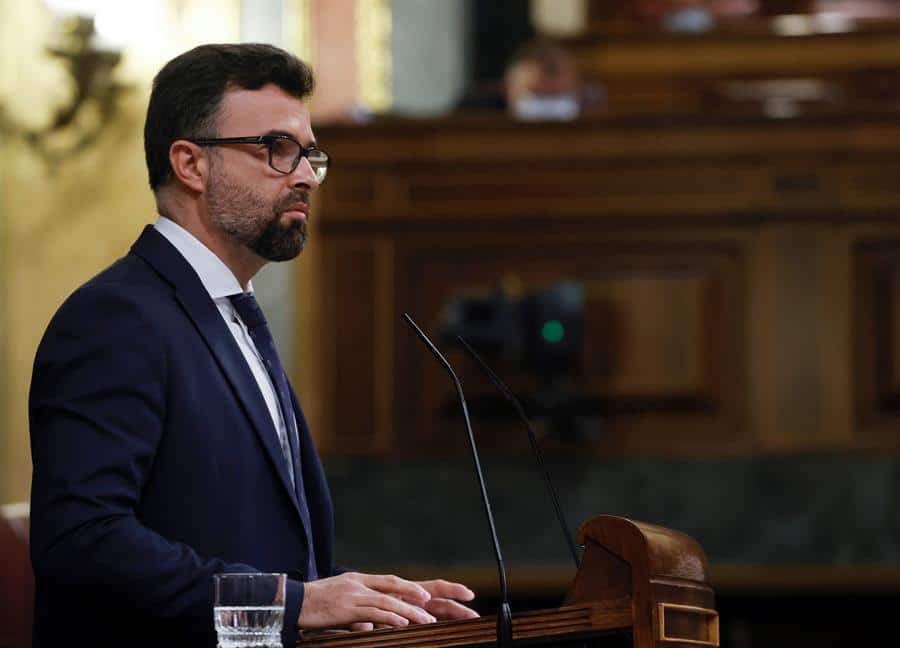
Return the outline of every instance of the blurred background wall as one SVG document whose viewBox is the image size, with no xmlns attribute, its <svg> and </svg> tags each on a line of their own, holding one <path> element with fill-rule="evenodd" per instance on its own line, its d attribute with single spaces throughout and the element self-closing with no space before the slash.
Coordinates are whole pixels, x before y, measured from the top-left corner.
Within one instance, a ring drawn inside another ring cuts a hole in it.
<svg viewBox="0 0 900 648">
<path fill-rule="evenodd" d="M 900 6 L 874 0 L 595 1 L 591 0 L 165 0 L 124 3 L 66 0 L 0 0 L 0 504 L 27 500 L 30 477 L 26 402 L 33 354 L 52 313 L 71 290 L 123 254 L 154 212 L 143 163 L 141 128 L 152 74 L 170 57 L 200 42 L 249 40 L 277 43 L 313 62 L 319 85 L 312 105 L 318 140 L 336 161 L 314 207 L 312 242 L 298 262 L 268 266 L 254 281 L 326 462 L 335 498 L 340 560 L 357 568 L 454 575 L 476 586 L 487 611 L 496 592 L 490 549 L 451 387 L 400 322 L 407 310 L 447 348 L 468 392 L 518 607 L 554 605 L 573 575 L 518 421 L 452 340 L 461 332 L 494 364 L 533 417 L 573 528 L 597 512 L 619 514 L 680 529 L 696 537 L 711 556 L 727 646 L 890 644 L 884 628 L 900 598 L 900 238 Z"/>
</svg>

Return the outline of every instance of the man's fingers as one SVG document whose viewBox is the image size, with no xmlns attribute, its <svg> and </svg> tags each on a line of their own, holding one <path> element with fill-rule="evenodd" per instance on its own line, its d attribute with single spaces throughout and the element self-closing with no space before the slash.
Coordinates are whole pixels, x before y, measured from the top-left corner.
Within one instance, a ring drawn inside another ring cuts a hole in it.
<svg viewBox="0 0 900 648">
<path fill-rule="evenodd" d="M 407 619 L 411 622 L 420 624 L 436 622 L 436 618 L 418 606 L 407 603 L 393 596 L 384 594 L 379 594 L 373 591 L 373 595 L 368 597 L 361 596 L 358 601 L 358 605 L 363 606 L 367 606 L 391 612 Z"/>
<path fill-rule="evenodd" d="M 354 632 L 361 632 L 370 631 L 374 629 L 374 624 L 371 622 L 357 622 L 350 625 L 349 629 Z"/>
<path fill-rule="evenodd" d="M 372 623 L 378 623 L 390 627 L 404 627 L 409 625 L 409 621 L 404 617 L 376 608 L 362 608 L 358 611 L 367 618 L 372 619 Z"/>
<path fill-rule="evenodd" d="M 406 603 L 391 595 L 369 586 L 371 584 L 387 589 L 404 591 L 419 600 L 423 597 L 430 598 L 427 592 L 419 586 L 409 582 L 410 587 L 405 586 L 403 581 L 394 577 L 369 576 L 362 574 L 349 573 L 306 583 L 303 603 L 298 620 L 298 625 L 307 630 L 327 628 L 348 628 L 357 623 L 383 624 L 393 627 L 401 627 L 413 623 L 429 623 L 436 619 L 417 605 Z"/>
<path fill-rule="evenodd" d="M 474 592 L 464 585 L 440 579 L 425 581 L 420 581 L 417 583 L 433 597 L 454 599 L 464 601 L 469 601 L 475 598 Z"/>
<path fill-rule="evenodd" d="M 454 600 L 441 598 L 432 598 L 429 602 L 425 604 L 425 609 L 440 620 L 455 620 L 470 619 L 479 617 L 478 613 Z"/>
<path fill-rule="evenodd" d="M 433 597 L 426 588 L 416 583 L 391 575 L 375 575 L 355 573 L 345 573 L 340 575 L 306 583 L 303 603 L 297 623 L 304 631 L 326 628 L 348 628 L 356 630 L 370 630 L 377 626 L 403 627 L 411 623 L 420 624 L 434 623 L 437 619 L 425 606 Z M 463 606 L 450 602 L 436 605 L 434 609 L 444 618 L 469 618 L 476 615 Z M 468 600 L 472 595 L 468 588 L 444 581 L 434 581 L 427 584 L 436 591 L 446 592 L 452 596 Z"/>
<path fill-rule="evenodd" d="M 428 601 L 432 597 L 428 590 L 419 584 L 391 575 L 362 575 L 360 582 L 370 588 L 386 594 L 392 594 L 416 604 L 421 605 Z"/>
<path fill-rule="evenodd" d="M 370 623 L 394 627 L 404 627 L 410 624 L 409 618 L 385 610 L 378 607 L 359 607 L 356 611 L 361 618 L 371 619 Z"/>
</svg>

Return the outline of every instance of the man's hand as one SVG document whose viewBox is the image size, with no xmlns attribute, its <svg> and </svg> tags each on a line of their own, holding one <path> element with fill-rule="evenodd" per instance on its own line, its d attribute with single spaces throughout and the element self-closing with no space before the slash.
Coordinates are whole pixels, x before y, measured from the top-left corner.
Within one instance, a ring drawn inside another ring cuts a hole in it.
<svg viewBox="0 0 900 648">
<path fill-rule="evenodd" d="M 479 617 L 477 612 L 457 602 L 458 600 L 469 601 L 473 600 L 475 595 L 470 589 L 463 585 L 442 580 L 416 581 L 432 596 L 422 607 L 438 620 L 458 620 L 475 618 Z M 368 622 L 364 623 L 355 623 L 350 626 L 350 631 L 367 631 L 389 627 Z"/>
<path fill-rule="evenodd" d="M 392 627 L 405 626 L 411 623 L 431 623 L 436 621 L 435 617 L 424 609 L 432 597 L 428 589 L 422 585 L 390 575 L 374 575 L 349 572 L 336 576 L 305 583 L 304 598 L 298 621 L 299 628 L 310 630 L 329 628 L 371 629 L 372 625 Z M 427 581 L 431 584 L 439 581 Z"/>
<path fill-rule="evenodd" d="M 471 590 L 462 584 L 450 582 L 440 579 L 435 580 L 421 581 L 417 583 L 430 594 L 431 598 L 423 604 L 424 609 L 433 615 L 439 620 L 457 620 L 475 618 L 479 616 L 475 611 L 459 603 L 458 601 L 472 601 L 475 596 Z"/>
</svg>

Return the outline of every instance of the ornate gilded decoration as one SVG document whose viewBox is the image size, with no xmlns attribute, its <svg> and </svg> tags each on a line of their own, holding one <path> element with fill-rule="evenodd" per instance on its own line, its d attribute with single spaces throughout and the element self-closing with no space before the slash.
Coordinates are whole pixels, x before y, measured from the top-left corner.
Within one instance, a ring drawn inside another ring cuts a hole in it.
<svg viewBox="0 0 900 648">
<path fill-rule="evenodd" d="M 392 23 L 391 0 L 357 0 L 356 9 L 356 42 L 358 94 L 361 105 L 372 112 L 383 112 L 389 109 L 393 103 L 392 90 L 392 55 L 391 51 Z"/>
</svg>

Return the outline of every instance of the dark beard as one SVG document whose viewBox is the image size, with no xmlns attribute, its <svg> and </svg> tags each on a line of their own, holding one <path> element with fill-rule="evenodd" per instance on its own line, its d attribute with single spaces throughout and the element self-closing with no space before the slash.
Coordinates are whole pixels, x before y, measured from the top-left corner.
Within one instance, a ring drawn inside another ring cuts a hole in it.
<svg viewBox="0 0 900 648">
<path fill-rule="evenodd" d="M 286 208 L 301 202 L 308 205 L 310 196 L 305 192 L 293 192 L 277 201 L 272 207 L 272 217 L 256 238 L 248 244 L 250 249 L 260 256 L 270 261 L 283 261 L 290 260 L 298 256 L 303 249 L 307 236 L 307 221 L 293 221 L 287 225 L 281 225 L 281 216 Z"/>
<path fill-rule="evenodd" d="M 285 261 L 290 260 L 298 256 L 302 250 L 307 238 L 307 227 L 305 221 L 297 222 L 292 222 L 288 225 L 281 225 L 280 220 L 281 215 L 276 207 L 273 217 L 255 240 L 251 242 L 249 246 L 257 255 L 270 261 Z"/>
<path fill-rule="evenodd" d="M 295 258 L 303 249 L 307 236 L 307 221 L 295 221 L 283 226 L 280 220 L 286 208 L 297 203 L 309 204 L 309 194 L 305 191 L 294 191 L 269 205 L 248 187 L 238 184 L 225 173 L 212 175 L 208 194 L 209 206 L 215 224 L 236 241 L 240 242 L 259 256 L 269 261 L 283 261 Z"/>
</svg>

